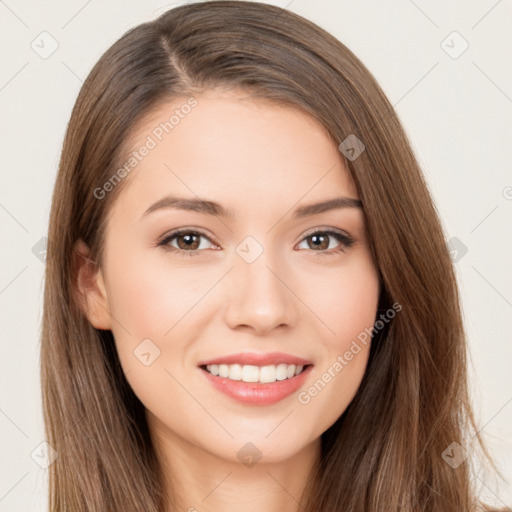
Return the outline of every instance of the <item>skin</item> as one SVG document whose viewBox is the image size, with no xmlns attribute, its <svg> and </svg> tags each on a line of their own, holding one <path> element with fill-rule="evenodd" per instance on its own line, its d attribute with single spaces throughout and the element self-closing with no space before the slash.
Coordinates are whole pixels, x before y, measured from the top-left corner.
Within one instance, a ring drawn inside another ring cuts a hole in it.
<svg viewBox="0 0 512 512">
<path fill-rule="evenodd" d="M 195 96 L 199 104 L 132 170 L 111 211 L 107 222 L 105 256 L 101 269 L 82 259 L 77 285 L 86 298 L 88 319 L 96 328 L 112 330 L 125 376 L 144 406 L 157 450 L 183 510 L 238 512 L 242 503 L 245 511 L 297 511 L 297 502 L 320 451 L 320 437 L 346 409 L 356 393 L 365 371 L 370 347 L 368 343 L 307 405 L 299 402 L 297 392 L 271 406 L 244 405 L 216 390 L 206 381 L 197 362 L 239 352 L 284 352 L 313 361 L 314 367 L 300 391 L 307 390 L 345 352 L 360 333 L 375 322 L 379 290 L 378 276 L 369 248 L 362 208 L 341 208 L 294 220 L 291 213 L 300 206 L 341 196 L 359 198 L 337 146 L 318 122 L 303 111 L 248 97 L 247 93 L 215 90 Z M 213 200 L 234 211 L 235 219 L 225 219 L 197 212 L 165 208 L 143 215 L 153 203 L 168 194 Z M 188 99 L 180 98 L 159 106 L 136 127 L 130 140 L 130 151 L 141 147 L 152 130 Z M 157 245 L 159 239 L 177 228 L 193 228 L 205 234 L 194 257 L 185 254 L 183 239 L 169 242 L 180 254 Z M 317 249 L 308 233 L 329 228 L 347 233 L 355 240 L 350 248 L 331 236 Z M 161 354 L 147 367 L 133 353 L 143 339 L 151 339 Z M 263 253 L 250 264 L 235 251 L 248 235 L 261 245 Z M 262 458 L 250 468 L 243 464 L 236 455 L 248 441 L 258 448 Z M 88 249 L 80 240 L 76 251 L 87 257 Z"/>
</svg>

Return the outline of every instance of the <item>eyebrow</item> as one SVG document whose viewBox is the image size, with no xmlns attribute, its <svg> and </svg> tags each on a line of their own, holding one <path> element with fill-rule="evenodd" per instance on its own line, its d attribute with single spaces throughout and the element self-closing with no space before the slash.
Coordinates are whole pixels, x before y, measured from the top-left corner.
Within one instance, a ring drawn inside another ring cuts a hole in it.
<svg viewBox="0 0 512 512">
<path fill-rule="evenodd" d="M 218 217 L 234 220 L 235 216 L 233 211 L 224 207 L 220 204 L 209 200 L 171 196 L 166 196 L 153 204 L 145 211 L 142 218 L 157 210 L 169 208 L 197 212 Z M 358 199 L 346 197 L 339 197 L 299 207 L 293 213 L 293 218 L 302 218 L 314 215 L 335 209 L 346 208 L 362 208 L 362 202 Z"/>
</svg>

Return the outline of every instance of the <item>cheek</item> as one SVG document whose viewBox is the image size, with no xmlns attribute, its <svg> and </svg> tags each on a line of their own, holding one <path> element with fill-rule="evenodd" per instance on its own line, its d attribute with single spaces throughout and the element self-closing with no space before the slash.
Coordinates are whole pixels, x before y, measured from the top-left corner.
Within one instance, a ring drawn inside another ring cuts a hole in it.
<svg viewBox="0 0 512 512">
<path fill-rule="evenodd" d="M 127 256 L 119 257 L 123 252 L 118 244 L 118 250 L 111 250 L 110 272 L 108 276 L 110 308 L 113 319 L 113 332 L 120 361 L 128 380 L 136 393 L 146 405 L 164 389 L 168 390 L 175 385 L 168 371 L 182 379 L 181 371 L 186 365 L 187 347 L 200 335 L 206 316 L 204 307 L 207 302 L 207 292 L 220 279 L 210 271 L 200 273 L 184 265 L 166 260 L 165 253 L 156 254 L 156 250 L 137 253 L 133 251 Z M 159 395 L 158 400 L 167 400 Z"/>
<path fill-rule="evenodd" d="M 165 259 L 145 259 L 142 254 L 140 258 L 134 257 L 125 258 L 114 267 L 109 276 L 112 285 L 108 293 L 112 298 L 110 305 L 112 316 L 124 326 L 134 340 L 154 337 L 160 339 L 191 309 L 202 289 L 194 283 L 194 277 L 188 270 L 166 264 Z"/>
<path fill-rule="evenodd" d="M 359 264 L 353 266 L 332 279 L 330 283 L 340 283 L 323 288 L 325 292 L 318 295 L 318 303 L 322 321 L 329 329 L 327 335 L 323 337 L 323 356 L 309 384 L 298 395 L 298 401 L 312 417 L 316 417 L 315 435 L 328 429 L 347 408 L 358 390 L 365 372 L 370 349 L 371 331 L 375 321 L 379 294 L 379 284 L 378 275 L 372 262 L 368 259 L 361 259 Z"/>
<path fill-rule="evenodd" d="M 373 326 L 375 319 L 380 289 L 378 275 L 374 265 L 369 258 L 361 258 L 355 264 L 342 269 L 337 273 L 324 281 L 323 286 L 315 288 L 315 294 L 310 298 L 326 328 L 324 341 L 332 357 L 332 351 L 344 352 L 358 335 Z"/>
<path fill-rule="evenodd" d="M 175 409 L 177 405 L 180 387 L 172 377 L 175 373 L 174 368 L 182 366 L 187 337 L 182 335 L 180 319 L 186 324 L 187 312 L 192 308 L 190 286 L 184 289 L 185 279 L 179 271 L 170 271 L 161 260 L 158 264 L 149 258 L 144 259 L 144 255 L 133 253 L 129 257 L 119 258 L 116 265 L 110 265 L 109 282 L 109 294 L 111 313 L 114 320 L 112 329 L 119 359 L 125 375 L 131 388 L 147 409 L 159 415 Z M 182 376 L 176 374 L 178 381 L 183 381 Z"/>
</svg>

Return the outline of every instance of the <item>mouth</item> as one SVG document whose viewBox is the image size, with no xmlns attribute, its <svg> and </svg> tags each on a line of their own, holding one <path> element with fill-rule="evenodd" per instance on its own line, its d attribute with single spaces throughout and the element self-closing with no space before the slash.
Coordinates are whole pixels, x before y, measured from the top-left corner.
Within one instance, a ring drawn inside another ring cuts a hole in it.
<svg viewBox="0 0 512 512">
<path fill-rule="evenodd" d="M 258 354 L 254 353 L 243 353 L 200 362 L 198 367 L 209 383 L 218 391 L 239 402 L 250 405 L 265 406 L 274 404 L 288 397 L 294 393 L 304 384 L 314 365 L 310 361 L 297 357 L 281 353 Z"/>
<path fill-rule="evenodd" d="M 219 364 L 203 365 L 199 367 L 211 375 L 235 381 L 241 381 L 247 383 L 255 383 L 266 384 L 289 379 L 299 375 L 311 365 L 284 364 L 262 366 L 252 365 L 230 364 Z"/>
</svg>

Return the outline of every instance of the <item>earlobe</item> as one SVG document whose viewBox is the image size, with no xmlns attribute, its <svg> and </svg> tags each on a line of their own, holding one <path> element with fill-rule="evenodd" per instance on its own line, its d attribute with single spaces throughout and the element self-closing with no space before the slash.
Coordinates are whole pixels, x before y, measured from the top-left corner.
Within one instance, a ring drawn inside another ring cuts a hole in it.
<svg viewBox="0 0 512 512">
<path fill-rule="evenodd" d="M 75 268 L 75 279 L 74 286 L 80 307 L 90 322 L 96 329 L 111 330 L 111 318 L 108 297 L 102 273 L 94 261 L 89 258 L 90 250 L 83 240 L 79 239 L 75 244 L 73 253 Z"/>
</svg>

